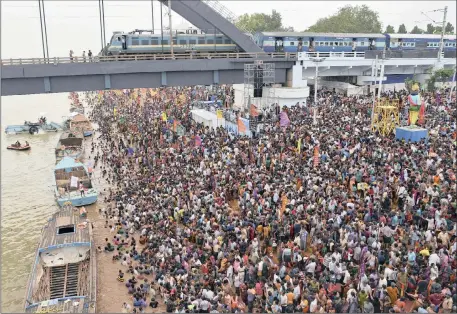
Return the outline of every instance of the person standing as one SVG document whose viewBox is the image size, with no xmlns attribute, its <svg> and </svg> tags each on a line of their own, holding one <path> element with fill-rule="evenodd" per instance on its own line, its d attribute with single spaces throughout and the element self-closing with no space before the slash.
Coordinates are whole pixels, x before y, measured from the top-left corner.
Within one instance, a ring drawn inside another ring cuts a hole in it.
<svg viewBox="0 0 457 314">
<path fill-rule="evenodd" d="M 88 52 L 89 62 L 92 62 L 92 57 L 93 55 L 90 49 Z"/>
<path fill-rule="evenodd" d="M 83 62 L 86 62 L 86 53 L 84 50 L 82 54 L 83 60 Z"/>
<path fill-rule="evenodd" d="M 73 63 L 73 54 L 74 54 L 73 50 L 70 50 L 69 55 L 71 63 L 72 61 Z"/>
</svg>

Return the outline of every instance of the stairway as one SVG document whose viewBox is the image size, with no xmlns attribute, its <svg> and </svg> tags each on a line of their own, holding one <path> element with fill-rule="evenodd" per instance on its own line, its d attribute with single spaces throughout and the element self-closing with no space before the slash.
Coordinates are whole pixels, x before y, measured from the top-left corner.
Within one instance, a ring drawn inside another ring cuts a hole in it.
<svg viewBox="0 0 457 314">
<path fill-rule="evenodd" d="M 210 7 L 217 13 L 227 20 L 234 24 L 237 20 L 237 16 L 226 7 L 218 1 L 216 0 L 201 0 Z M 243 32 L 246 33 L 247 31 L 243 29 L 239 29 Z"/>
<path fill-rule="evenodd" d="M 67 264 L 63 266 L 57 266 L 51 268 L 51 280 L 50 295 L 50 299 L 55 299 L 65 297 L 78 296 L 78 283 L 79 267 L 79 263 L 75 263 L 73 264 Z"/>
</svg>

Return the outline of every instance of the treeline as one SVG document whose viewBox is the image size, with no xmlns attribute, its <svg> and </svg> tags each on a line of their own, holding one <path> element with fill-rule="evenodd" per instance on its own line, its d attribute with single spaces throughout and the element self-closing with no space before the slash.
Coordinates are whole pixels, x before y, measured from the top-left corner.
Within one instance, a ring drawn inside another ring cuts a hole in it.
<svg viewBox="0 0 457 314">
<path fill-rule="evenodd" d="M 393 25 L 387 25 L 385 29 L 382 28 L 382 24 L 379 17 L 379 13 L 371 9 L 366 5 L 358 5 L 354 6 L 348 5 L 341 8 L 333 15 L 320 19 L 313 25 L 307 29 L 296 31 L 309 32 L 332 33 L 399 33 L 404 34 L 408 33 L 415 34 L 440 34 L 443 28 L 432 24 L 427 24 L 426 29 L 422 29 L 417 25 L 409 32 L 404 24 L 399 25 L 396 32 Z M 274 31 L 279 31 L 294 32 L 294 28 L 283 24 L 282 17 L 280 13 L 273 9 L 271 14 L 258 13 L 250 14 L 245 14 L 239 17 L 235 24 L 239 28 L 250 33 Z M 445 27 L 445 34 L 453 34 L 455 26 L 448 22 Z"/>
</svg>

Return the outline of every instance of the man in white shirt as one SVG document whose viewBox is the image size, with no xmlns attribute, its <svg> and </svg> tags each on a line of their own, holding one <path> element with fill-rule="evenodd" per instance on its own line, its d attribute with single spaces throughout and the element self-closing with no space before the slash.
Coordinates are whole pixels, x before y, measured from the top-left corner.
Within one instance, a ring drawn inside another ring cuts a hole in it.
<svg viewBox="0 0 457 314">
<path fill-rule="evenodd" d="M 440 257 L 436 253 L 434 250 L 433 252 L 429 257 L 428 265 L 431 266 L 431 264 L 440 265 L 441 261 L 440 262 Z"/>
</svg>

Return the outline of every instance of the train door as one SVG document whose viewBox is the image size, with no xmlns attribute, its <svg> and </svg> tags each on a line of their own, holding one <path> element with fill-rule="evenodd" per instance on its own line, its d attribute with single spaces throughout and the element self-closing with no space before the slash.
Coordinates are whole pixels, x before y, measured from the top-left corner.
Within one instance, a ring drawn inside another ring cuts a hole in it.
<svg viewBox="0 0 457 314">
<path fill-rule="evenodd" d="M 376 50 L 376 39 L 374 38 L 368 38 L 368 49 L 371 50 Z"/>
<path fill-rule="evenodd" d="M 309 39 L 309 43 L 308 50 L 310 52 L 315 52 L 315 41 L 314 37 L 310 37 Z"/>
<path fill-rule="evenodd" d="M 297 51 L 298 52 L 302 52 L 303 46 L 303 39 L 304 38 L 300 37 L 298 38 Z"/>
<path fill-rule="evenodd" d="M 123 50 L 127 50 L 127 39 L 126 35 L 122 35 L 121 38 L 122 48 Z"/>
<path fill-rule="evenodd" d="M 284 52 L 284 45 L 283 38 L 281 37 L 275 37 L 275 52 Z"/>
<path fill-rule="evenodd" d="M 357 38 L 353 38 L 352 41 L 352 52 L 355 52 L 357 47 Z"/>
</svg>

